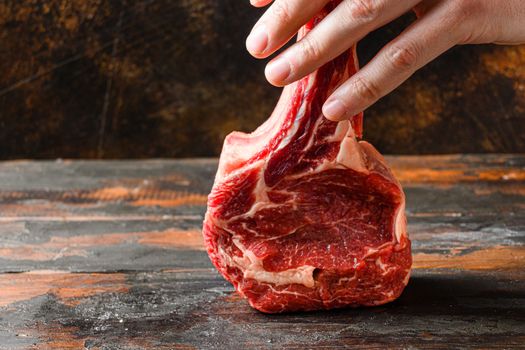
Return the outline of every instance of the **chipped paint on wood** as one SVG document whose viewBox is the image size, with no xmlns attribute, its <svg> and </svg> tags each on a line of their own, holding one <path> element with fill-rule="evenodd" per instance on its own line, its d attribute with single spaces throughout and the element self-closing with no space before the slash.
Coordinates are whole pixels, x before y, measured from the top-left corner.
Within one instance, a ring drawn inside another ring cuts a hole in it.
<svg viewBox="0 0 525 350">
<path fill-rule="evenodd" d="M 467 253 L 463 253 L 461 249 L 456 251 L 457 254 L 436 254 L 418 253 L 413 255 L 413 268 L 418 269 L 448 269 L 471 270 L 487 270 L 510 269 L 525 269 L 525 247 L 505 247 L 501 246 Z"/>
<path fill-rule="evenodd" d="M 302 314 L 267 316 L 253 311 L 216 272 L 203 248 L 200 230 L 205 210 L 205 197 L 213 183 L 217 160 L 86 162 L 0 162 L 0 301 L 0 344 L 12 349 L 123 348 L 158 349 L 303 348 L 305 343 L 317 348 L 388 348 L 394 344 L 417 348 L 517 347 L 525 342 L 523 327 L 525 320 L 525 181 L 522 175 L 525 168 L 525 157 L 517 155 L 456 155 L 425 157 L 387 157 L 395 170 L 400 171 L 407 197 L 408 229 L 413 242 L 414 268 L 412 278 L 403 295 L 395 302 L 381 307 Z"/>
<path fill-rule="evenodd" d="M 503 168 L 486 170 L 464 169 L 440 169 L 418 168 L 403 169 L 394 167 L 393 171 L 400 182 L 411 184 L 441 184 L 445 185 L 455 184 L 461 182 L 475 182 L 482 181 L 493 182 L 506 181 L 510 182 L 517 181 L 525 181 L 525 168 L 520 170 L 511 170 Z"/>
<path fill-rule="evenodd" d="M 141 234 L 137 241 L 140 244 L 157 246 L 163 248 L 175 248 L 184 249 L 205 250 L 201 231 L 191 231 L 169 230 L 159 232 L 154 232 L 146 234 Z"/>
<path fill-rule="evenodd" d="M 133 201 L 131 205 L 138 206 L 151 206 L 170 207 L 174 207 L 184 205 L 205 205 L 207 202 L 207 195 L 200 195 L 192 194 L 186 196 L 182 198 L 170 199 L 155 198 L 149 199 L 141 199 Z"/>
<path fill-rule="evenodd" d="M 102 245 L 106 247 L 125 244 L 130 244 L 137 243 L 143 245 L 155 246 L 166 249 L 172 248 L 185 249 L 205 250 L 201 231 L 191 230 L 187 231 L 172 229 L 162 231 L 146 232 L 109 233 L 109 234 L 75 236 L 63 237 L 51 237 L 49 241 L 38 244 L 0 244 L 0 256 L 2 259 L 43 261 L 50 260 L 56 260 L 61 258 L 74 256 L 88 258 L 90 255 L 90 249 Z"/>
<path fill-rule="evenodd" d="M 43 324 L 38 324 L 32 331 L 31 329 L 28 335 L 35 337 L 38 341 L 31 349 L 38 350 L 72 350 L 85 349 L 85 346 L 87 338 L 80 338 L 76 336 L 79 330 L 78 327 L 70 326 L 62 326 L 56 323 L 52 328 Z"/>
<path fill-rule="evenodd" d="M 95 273 L 91 274 L 78 274 L 59 271 L 32 271 L 32 272 L 13 274 L 0 274 L 0 307 L 49 294 L 55 296 L 63 303 L 70 306 L 77 305 L 81 300 L 100 293 L 126 293 L 129 289 L 124 274 L 99 274 Z"/>
<path fill-rule="evenodd" d="M 502 184 L 498 186 L 488 187 L 489 186 L 476 188 L 474 190 L 475 195 L 484 196 L 495 194 L 516 195 L 525 197 L 525 186 L 521 183 L 516 184 Z"/>
<path fill-rule="evenodd" d="M 120 187 L 104 188 L 98 189 L 91 191 L 69 191 L 65 192 L 47 191 L 7 192 L 0 192 L 0 200 L 10 201 L 39 200 L 39 199 L 47 201 L 52 200 L 65 202 L 82 203 L 90 203 L 128 201 L 135 202 L 135 205 L 156 205 L 155 201 L 173 203 L 172 205 L 194 204 L 205 204 L 208 196 L 191 193 L 157 189 L 129 188 L 118 186 Z"/>
</svg>

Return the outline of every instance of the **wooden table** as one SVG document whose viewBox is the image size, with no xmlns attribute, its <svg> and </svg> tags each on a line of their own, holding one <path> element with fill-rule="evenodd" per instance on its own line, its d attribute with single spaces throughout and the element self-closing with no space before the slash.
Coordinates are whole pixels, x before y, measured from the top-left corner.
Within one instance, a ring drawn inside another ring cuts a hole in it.
<svg viewBox="0 0 525 350">
<path fill-rule="evenodd" d="M 388 158 L 407 193 L 409 230 L 413 242 L 414 262 L 413 276 L 403 295 L 395 302 L 381 307 L 281 315 L 266 315 L 251 309 L 213 269 L 202 246 L 200 231 L 206 200 L 216 168 L 216 160 L 102 161 L 12 162 L 0 163 L 0 349 L 261 349 L 396 348 L 525 347 L 525 156 L 511 155 L 480 156 L 393 157 Z"/>
</svg>

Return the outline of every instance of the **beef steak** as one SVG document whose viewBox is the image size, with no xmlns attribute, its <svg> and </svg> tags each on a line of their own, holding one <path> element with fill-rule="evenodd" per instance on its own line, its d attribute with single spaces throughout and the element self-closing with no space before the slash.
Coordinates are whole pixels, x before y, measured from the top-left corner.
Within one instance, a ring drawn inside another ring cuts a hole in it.
<svg viewBox="0 0 525 350">
<path fill-rule="evenodd" d="M 378 305 L 397 299 L 408 282 L 411 265 L 410 242 L 406 233 L 405 202 L 403 191 L 379 153 L 368 143 L 356 140 L 362 133 L 362 113 L 344 122 L 332 122 L 323 117 L 321 107 L 330 93 L 358 69 L 354 47 L 303 79 L 286 87 L 271 117 L 251 134 L 232 132 L 225 140 L 214 185 L 209 198 L 203 233 L 210 259 L 219 271 L 254 308 L 269 313 L 304 310 L 328 309 L 349 306 Z M 336 5 L 332 1 L 322 12 L 301 29 L 299 38 L 305 35 Z"/>
</svg>

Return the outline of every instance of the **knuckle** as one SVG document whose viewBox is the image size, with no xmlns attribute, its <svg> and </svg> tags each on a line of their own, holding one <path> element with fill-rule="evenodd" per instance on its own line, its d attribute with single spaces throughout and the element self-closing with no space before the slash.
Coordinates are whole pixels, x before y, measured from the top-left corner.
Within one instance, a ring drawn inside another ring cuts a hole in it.
<svg viewBox="0 0 525 350">
<path fill-rule="evenodd" d="M 308 60 L 318 60 L 321 58 L 323 50 L 317 40 L 313 39 L 311 35 L 307 35 L 302 39 L 298 42 L 300 51 L 303 56 Z"/>
<path fill-rule="evenodd" d="M 462 0 L 458 1 L 451 2 L 451 6 L 450 12 L 455 25 L 460 25 L 466 22 L 468 22 L 482 11 L 482 2 L 475 0 Z"/>
<path fill-rule="evenodd" d="M 366 103 L 370 103 L 377 100 L 382 96 L 380 90 L 376 84 L 362 77 L 357 77 L 354 82 L 352 87 L 356 96 L 361 99 Z"/>
<path fill-rule="evenodd" d="M 362 20 L 369 21 L 373 21 L 378 19 L 383 9 L 383 0 L 350 0 L 345 2 L 349 7 L 349 11 L 352 17 L 352 18 Z"/>
<path fill-rule="evenodd" d="M 420 55 L 419 51 L 414 44 L 408 44 L 394 44 L 389 47 L 386 51 L 386 56 L 389 61 L 395 68 L 405 70 L 410 70 L 414 69 L 417 65 L 419 60 Z"/>
<path fill-rule="evenodd" d="M 476 41 L 477 35 L 485 30 L 484 25 L 480 25 L 480 23 L 490 23 L 491 21 L 487 18 L 486 3 L 487 2 L 475 0 L 463 0 L 452 2 L 451 7 L 449 10 L 449 20 L 445 19 L 444 22 L 449 22 L 449 30 L 455 34 L 455 41 L 462 44 Z"/>
<path fill-rule="evenodd" d="M 291 19 L 291 15 L 289 6 L 289 2 L 281 0 L 282 1 L 275 1 L 271 7 L 272 11 L 272 16 L 280 23 L 286 23 L 290 21 Z"/>
</svg>

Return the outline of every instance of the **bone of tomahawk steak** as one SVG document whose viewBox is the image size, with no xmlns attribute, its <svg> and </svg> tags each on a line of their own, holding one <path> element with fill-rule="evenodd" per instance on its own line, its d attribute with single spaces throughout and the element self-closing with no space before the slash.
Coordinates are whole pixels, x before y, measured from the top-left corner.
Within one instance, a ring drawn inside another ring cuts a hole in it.
<svg viewBox="0 0 525 350">
<path fill-rule="evenodd" d="M 304 310 L 328 309 L 348 306 L 379 305 L 396 299 L 407 284 L 411 265 L 410 242 L 406 234 L 405 201 L 402 189 L 375 148 L 368 143 L 356 141 L 356 135 L 360 136 L 362 115 L 337 123 L 326 120 L 321 113 L 321 105 L 333 90 L 358 69 L 354 47 L 302 80 L 286 87 L 271 117 L 251 134 L 234 132 L 226 138 L 213 188 L 209 197 L 203 232 L 209 256 L 218 270 L 255 309 L 270 313 Z M 300 31 L 302 37 L 329 12 L 328 7 Z"/>
</svg>

